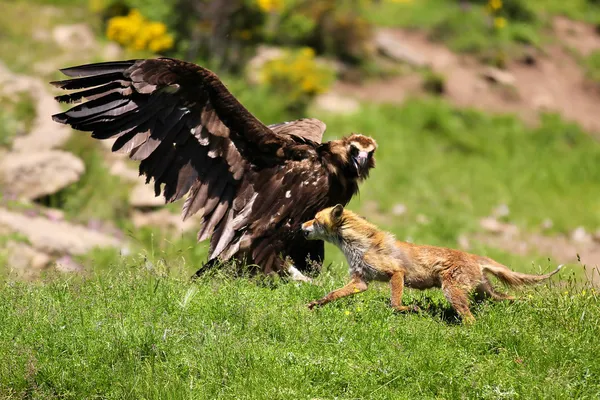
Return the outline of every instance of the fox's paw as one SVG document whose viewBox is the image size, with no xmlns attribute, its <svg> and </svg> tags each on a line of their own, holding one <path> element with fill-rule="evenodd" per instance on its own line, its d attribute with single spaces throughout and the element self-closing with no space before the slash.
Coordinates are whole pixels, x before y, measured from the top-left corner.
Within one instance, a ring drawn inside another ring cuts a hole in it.
<svg viewBox="0 0 600 400">
<path fill-rule="evenodd" d="M 412 306 L 400 306 L 394 307 L 395 311 L 403 313 L 412 312 L 419 312 L 420 310 L 420 308 L 419 307 L 415 305 L 410 305 Z"/>
<path fill-rule="evenodd" d="M 318 300 L 317 300 L 310 302 L 307 306 L 311 311 L 314 307 L 322 305 L 320 304 L 322 303 Z"/>
</svg>

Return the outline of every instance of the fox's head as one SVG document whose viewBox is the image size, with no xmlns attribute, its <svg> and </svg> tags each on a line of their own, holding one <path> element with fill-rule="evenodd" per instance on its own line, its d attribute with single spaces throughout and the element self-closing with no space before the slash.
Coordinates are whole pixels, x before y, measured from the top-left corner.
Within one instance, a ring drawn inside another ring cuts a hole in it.
<svg viewBox="0 0 600 400">
<path fill-rule="evenodd" d="M 341 204 L 337 204 L 336 206 L 327 208 L 320 211 L 316 214 L 315 218 L 302 224 L 302 231 L 306 239 L 311 240 L 327 240 L 338 235 L 339 230 L 343 222 L 344 208 Z"/>
</svg>

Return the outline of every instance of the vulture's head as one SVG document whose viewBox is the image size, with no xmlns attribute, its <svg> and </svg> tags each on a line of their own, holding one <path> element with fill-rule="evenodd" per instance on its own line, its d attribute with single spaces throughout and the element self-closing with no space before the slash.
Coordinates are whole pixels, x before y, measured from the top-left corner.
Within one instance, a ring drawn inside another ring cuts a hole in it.
<svg viewBox="0 0 600 400">
<path fill-rule="evenodd" d="M 377 147 L 377 144 L 375 140 L 369 137 L 359 134 L 353 134 L 340 140 L 340 143 L 336 152 L 347 166 L 348 169 L 360 180 L 364 179 L 368 176 L 370 169 L 375 167 L 374 153 Z"/>
</svg>

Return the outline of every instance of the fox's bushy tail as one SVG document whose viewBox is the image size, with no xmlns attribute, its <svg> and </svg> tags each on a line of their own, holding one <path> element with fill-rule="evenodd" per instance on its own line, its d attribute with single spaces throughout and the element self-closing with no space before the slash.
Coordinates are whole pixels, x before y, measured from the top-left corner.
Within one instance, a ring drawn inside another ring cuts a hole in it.
<svg viewBox="0 0 600 400">
<path fill-rule="evenodd" d="M 508 286 L 518 286 L 537 283 L 546 279 L 559 272 L 563 266 L 563 264 L 559 265 L 555 270 L 547 274 L 539 275 L 526 274 L 513 271 L 507 267 L 490 259 L 488 259 L 481 265 L 483 272 L 491 273 Z"/>
</svg>

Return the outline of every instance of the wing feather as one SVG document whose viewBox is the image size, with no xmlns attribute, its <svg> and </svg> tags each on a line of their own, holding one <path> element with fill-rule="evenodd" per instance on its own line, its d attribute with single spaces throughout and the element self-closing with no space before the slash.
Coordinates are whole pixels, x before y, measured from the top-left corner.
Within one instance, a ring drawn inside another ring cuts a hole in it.
<svg viewBox="0 0 600 400">
<path fill-rule="evenodd" d="M 212 235 L 210 259 L 222 254 L 231 257 L 240 249 L 250 249 L 257 262 L 265 262 L 268 268 L 273 267 L 281 242 L 261 237 L 295 213 L 286 192 L 300 181 L 284 177 L 289 162 L 318 157 L 316 150 L 325 130 L 325 123 L 315 119 L 304 119 L 266 126 L 241 105 L 214 73 L 197 65 L 168 58 L 97 63 L 67 68 L 61 70 L 69 79 L 50 83 L 61 89 L 77 91 L 56 97 L 58 102 L 79 103 L 67 111 L 52 116 L 56 122 L 70 125 L 75 129 L 89 132 L 96 139 L 116 139 L 112 149 L 140 162 L 139 170 L 148 183 L 153 180 L 156 195 L 162 194 L 167 202 L 175 201 L 187 195 L 182 211 L 182 218 L 186 219 L 197 213 L 201 216 L 202 226 L 198 234 L 199 241 Z"/>
</svg>

